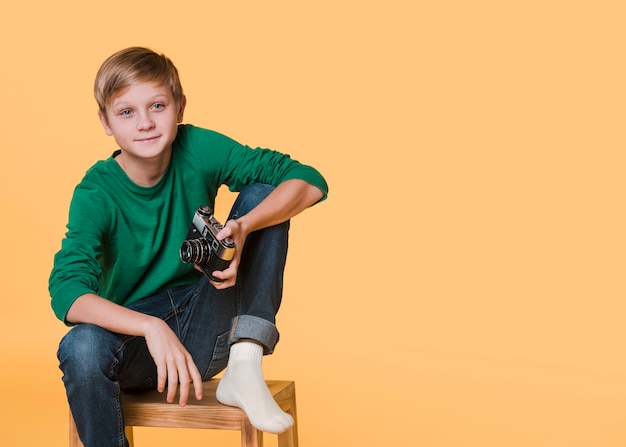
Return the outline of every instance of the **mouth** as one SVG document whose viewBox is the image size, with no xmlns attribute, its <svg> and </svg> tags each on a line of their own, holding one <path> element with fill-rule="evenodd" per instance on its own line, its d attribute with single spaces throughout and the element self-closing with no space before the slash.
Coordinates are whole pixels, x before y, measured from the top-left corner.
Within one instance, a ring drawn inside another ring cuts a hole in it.
<svg viewBox="0 0 626 447">
<path fill-rule="evenodd" d="M 137 142 L 144 143 L 148 143 L 153 142 L 159 139 L 161 137 L 159 136 L 154 136 L 152 137 L 148 137 L 144 138 L 136 139 Z"/>
</svg>

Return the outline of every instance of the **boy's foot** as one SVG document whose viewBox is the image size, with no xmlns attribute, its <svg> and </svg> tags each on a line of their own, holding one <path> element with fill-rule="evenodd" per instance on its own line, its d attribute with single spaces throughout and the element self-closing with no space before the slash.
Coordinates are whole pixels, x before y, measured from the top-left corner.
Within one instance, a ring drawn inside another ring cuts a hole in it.
<svg viewBox="0 0 626 447">
<path fill-rule="evenodd" d="M 281 410 L 268 389 L 263 377 L 261 365 L 263 350 L 262 346 L 249 342 L 240 342 L 231 346 L 228 366 L 218 386 L 216 394 L 217 400 L 224 405 L 235 406 L 244 410 L 253 426 L 260 430 L 271 433 L 280 433 L 291 427 L 294 422 L 292 417 Z"/>
</svg>

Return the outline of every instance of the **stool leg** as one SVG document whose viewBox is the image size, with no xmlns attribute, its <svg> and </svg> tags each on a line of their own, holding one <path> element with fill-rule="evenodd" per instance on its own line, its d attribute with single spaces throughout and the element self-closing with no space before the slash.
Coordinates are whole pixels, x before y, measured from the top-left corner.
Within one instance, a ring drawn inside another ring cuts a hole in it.
<svg viewBox="0 0 626 447">
<path fill-rule="evenodd" d="M 282 433 L 278 434 L 278 447 L 298 447 L 298 443 L 297 420 L 294 412 L 288 411 L 292 416 L 294 420 L 294 424 L 291 428 L 287 430 Z"/>
<path fill-rule="evenodd" d="M 278 447 L 298 447 L 297 413 L 296 407 L 295 386 L 292 385 L 288 397 L 288 402 L 283 410 L 290 414 L 292 416 L 294 423 L 292 427 L 284 432 L 278 435 Z"/>
<path fill-rule="evenodd" d="M 242 420 L 241 431 L 241 447 L 263 447 L 263 432 L 257 429 L 252 425 L 247 417 Z"/>
<path fill-rule="evenodd" d="M 282 433 L 278 434 L 278 447 L 298 447 L 298 443 L 297 432 L 294 421 L 294 426 Z"/>
</svg>

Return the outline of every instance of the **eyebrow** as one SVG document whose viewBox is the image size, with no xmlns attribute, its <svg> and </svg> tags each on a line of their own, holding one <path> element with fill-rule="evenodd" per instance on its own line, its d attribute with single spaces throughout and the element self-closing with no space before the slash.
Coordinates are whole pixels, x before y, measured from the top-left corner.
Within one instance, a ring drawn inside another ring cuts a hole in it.
<svg viewBox="0 0 626 447">
<path fill-rule="evenodd" d="M 111 108 L 123 108 L 127 107 L 133 104 L 129 104 L 129 102 L 124 100 L 120 101 L 116 99 L 114 99 L 111 104 Z M 150 103 L 169 99 L 167 94 L 159 93 L 150 98 L 147 102 Z"/>
</svg>

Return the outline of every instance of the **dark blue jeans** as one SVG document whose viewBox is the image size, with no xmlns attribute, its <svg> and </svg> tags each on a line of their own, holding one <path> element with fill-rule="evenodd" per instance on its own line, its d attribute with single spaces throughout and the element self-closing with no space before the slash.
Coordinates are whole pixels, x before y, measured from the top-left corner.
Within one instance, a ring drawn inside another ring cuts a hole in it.
<svg viewBox="0 0 626 447">
<path fill-rule="evenodd" d="M 208 380 L 226 367 L 231 343 L 241 339 L 253 339 L 262 343 L 266 354 L 272 353 L 279 337 L 275 324 L 275 316 L 281 303 L 284 271 L 287 251 L 289 222 L 250 233 L 245 243 L 235 286 L 222 290 L 215 289 L 204 275 L 197 284 L 164 291 L 136 302 L 129 307 L 137 311 L 158 317 L 167 322 L 192 356 L 204 380 Z M 129 446 L 124 431 L 124 420 L 121 408 L 121 389 L 135 390 L 154 388 L 157 382 L 156 368 L 143 337 L 120 335 L 91 324 L 80 324 L 71 329 L 60 343 L 58 354 L 68 400 L 81 440 L 86 447 Z M 229 218 L 237 218 L 254 208 L 273 188 L 267 185 L 254 184 L 244 189 L 235 202 Z"/>
</svg>

